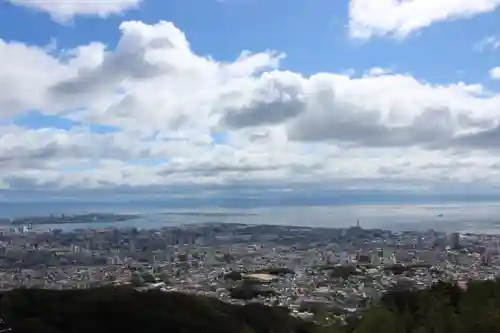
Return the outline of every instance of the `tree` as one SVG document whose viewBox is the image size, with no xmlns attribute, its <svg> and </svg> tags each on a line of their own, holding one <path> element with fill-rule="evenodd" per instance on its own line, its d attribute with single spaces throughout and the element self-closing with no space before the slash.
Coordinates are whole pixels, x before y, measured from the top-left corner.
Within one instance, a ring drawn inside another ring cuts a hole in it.
<svg viewBox="0 0 500 333">
<path fill-rule="evenodd" d="M 133 286 L 140 286 L 144 284 L 144 280 L 141 275 L 137 272 L 133 272 L 131 275 L 131 279 L 130 281 Z"/>
<path fill-rule="evenodd" d="M 150 273 L 148 272 L 146 272 L 141 275 L 142 279 L 145 283 L 156 283 L 157 281 L 155 277 Z"/>
<path fill-rule="evenodd" d="M 400 333 L 398 322 L 394 313 L 385 308 L 381 306 L 374 307 L 365 314 L 355 329 L 354 333 Z"/>
<path fill-rule="evenodd" d="M 287 333 L 296 332 L 313 333 L 317 326 L 295 318 L 282 308 L 265 306 L 261 304 L 253 304 L 246 306 L 231 305 L 213 298 L 177 293 L 166 293 L 159 291 L 138 292 L 133 288 L 111 287 L 83 290 L 67 290 L 61 291 L 49 290 L 21 289 L 8 292 L 1 300 L 0 307 L 6 326 L 12 328 L 12 333 L 89 333 L 114 333 L 133 332 L 156 333 L 232 333 L 239 332 L 262 333 Z"/>
</svg>

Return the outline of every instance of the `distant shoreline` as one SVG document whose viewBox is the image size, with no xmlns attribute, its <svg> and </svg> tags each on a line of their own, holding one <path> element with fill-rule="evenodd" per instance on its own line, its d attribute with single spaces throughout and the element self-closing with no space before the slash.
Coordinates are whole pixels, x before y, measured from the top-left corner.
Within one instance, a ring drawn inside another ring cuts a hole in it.
<svg viewBox="0 0 500 333">
<path fill-rule="evenodd" d="M 38 225 L 61 224 L 85 224 L 100 223 L 104 222 L 108 223 L 121 222 L 138 218 L 142 215 L 138 214 L 123 214 L 101 213 L 89 213 L 85 214 L 73 214 L 67 215 L 63 214 L 59 216 L 46 215 L 42 216 L 43 215 L 25 217 L 10 219 L 0 219 L 0 225 L 9 226 Z"/>
<path fill-rule="evenodd" d="M 25 217 L 20 217 L 12 219 L 0 219 L 0 226 L 12 226 L 35 225 L 76 224 L 118 223 L 139 218 L 148 214 L 125 214 L 103 213 L 87 213 L 85 214 L 72 214 L 56 216 L 46 215 L 40 215 Z M 177 216 L 210 217 L 226 217 L 249 216 L 257 216 L 260 214 L 252 213 L 235 213 L 213 212 L 166 212 L 156 214 L 154 215 Z"/>
</svg>

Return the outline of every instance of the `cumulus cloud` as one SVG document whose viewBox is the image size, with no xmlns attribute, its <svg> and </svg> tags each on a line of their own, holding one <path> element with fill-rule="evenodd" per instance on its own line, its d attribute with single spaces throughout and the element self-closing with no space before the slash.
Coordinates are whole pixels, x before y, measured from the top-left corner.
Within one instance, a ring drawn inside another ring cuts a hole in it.
<svg viewBox="0 0 500 333">
<path fill-rule="evenodd" d="M 489 71 L 490 77 L 491 79 L 496 80 L 500 80 L 500 67 L 497 67 L 493 68 Z"/>
<path fill-rule="evenodd" d="M 445 21 L 470 18 L 476 15 L 494 11 L 500 6 L 500 0 L 478 0 L 474 1 L 464 0 L 443 0 L 439 1 L 419 0 L 410 0 L 406 1 L 398 0 L 350 0 L 349 11 L 349 31 L 351 36 L 355 38 L 366 39 L 376 36 L 390 35 L 399 38 L 404 38 L 411 34 L 436 23 Z"/>
<path fill-rule="evenodd" d="M 25 110 L 40 108 L 46 101 L 46 92 L 49 87 L 67 74 L 67 68 L 44 50 L 37 47 L 34 47 L 20 43 L 12 42 L 8 43 L 0 39 L 0 63 L 9 65 L 0 67 L 0 103 L 0 114 L 4 115 L 22 112 Z"/>
<path fill-rule="evenodd" d="M 490 152 L 497 148 L 500 119 L 500 95 L 489 91 L 479 84 L 434 84 L 376 67 L 361 77 L 340 73 L 318 73 L 308 76 L 280 69 L 280 63 L 285 55 L 269 49 L 256 54 L 244 51 L 232 61 L 221 61 L 194 53 L 184 33 L 167 21 L 151 25 L 130 20 L 120 25 L 121 37 L 114 49 L 98 41 L 59 52 L 13 42 L 0 42 L 0 61 L 10 64 L 0 69 L 0 113 L 6 120 L 30 109 L 65 117 L 81 124 L 65 130 L 52 128 L 30 129 L 11 124 L 0 126 L 0 183 L 7 187 L 109 187 L 124 186 L 138 188 L 185 184 L 250 184 L 317 183 L 340 184 L 346 187 L 381 182 L 409 186 L 447 182 L 485 184 L 492 187 L 498 182 L 500 158 Z M 117 131 L 109 132 L 92 130 L 92 124 L 112 125 Z"/>
<path fill-rule="evenodd" d="M 238 128 L 249 127 L 259 125 L 281 124 L 288 119 L 295 117 L 305 110 L 305 98 L 302 85 L 303 84 L 302 77 L 294 73 L 273 71 L 262 75 L 256 87 L 250 90 L 252 92 L 246 97 L 246 101 L 242 101 L 241 91 L 238 94 L 238 104 L 225 108 L 221 108 L 223 115 L 223 123 L 228 126 L 234 128 Z"/>
<path fill-rule="evenodd" d="M 392 72 L 393 71 L 387 68 L 378 67 L 374 67 L 370 69 L 365 73 L 365 74 L 369 76 L 378 76 L 388 74 Z"/>
<path fill-rule="evenodd" d="M 431 148 L 448 144 L 464 133 L 486 130 L 495 125 L 497 120 L 488 116 L 487 112 L 495 113 L 495 108 L 499 101 L 498 96 L 485 97 L 482 87 L 461 84 L 442 86 L 436 86 L 420 82 L 409 76 L 401 75 L 391 75 L 380 77 L 349 78 L 323 74 L 311 77 L 308 82 L 314 91 L 309 96 L 309 110 L 290 123 L 288 127 L 290 138 L 298 140 L 314 141 L 333 140 L 364 146 L 408 146 L 417 145 Z"/>
<path fill-rule="evenodd" d="M 13 4 L 48 13 L 53 19 L 59 22 L 66 22 L 76 16 L 82 15 L 85 16 L 96 16 L 104 18 L 113 15 L 119 14 L 131 9 L 137 8 L 140 4 L 142 0 L 104 0 L 100 1 L 88 0 L 7 0 Z"/>
</svg>

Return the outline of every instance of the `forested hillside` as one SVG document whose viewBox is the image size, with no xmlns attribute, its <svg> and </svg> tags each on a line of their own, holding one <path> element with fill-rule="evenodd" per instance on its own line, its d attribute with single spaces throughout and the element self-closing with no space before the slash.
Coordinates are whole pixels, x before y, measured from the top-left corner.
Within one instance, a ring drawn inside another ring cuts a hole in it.
<svg viewBox="0 0 500 333">
<path fill-rule="evenodd" d="M 166 293 L 158 291 L 138 292 L 132 289 L 114 288 L 102 288 L 87 290 L 74 290 L 64 291 L 23 289 L 10 291 L 2 296 L 0 310 L 5 326 L 14 332 L 59 333 L 139 332 L 144 333 L 237 333 L 241 332 L 270 333 L 314 332 L 321 333 L 500 333 L 500 281 L 471 282 L 466 291 L 452 284 L 440 283 L 428 290 L 416 291 L 392 291 L 386 294 L 379 303 L 365 312 L 361 318 L 354 317 L 348 318 L 344 326 L 337 322 L 328 326 L 303 321 L 290 316 L 287 310 L 279 307 L 272 308 L 257 304 L 242 306 L 230 305 L 215 299 L 178 293 Z"/>
</svg>

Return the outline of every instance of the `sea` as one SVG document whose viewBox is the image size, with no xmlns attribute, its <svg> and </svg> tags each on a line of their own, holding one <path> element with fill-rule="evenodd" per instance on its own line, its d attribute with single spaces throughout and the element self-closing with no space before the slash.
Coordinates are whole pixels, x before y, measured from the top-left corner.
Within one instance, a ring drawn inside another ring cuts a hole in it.
<svg viewBox="0 0 500 333">
<path fill-rule="evenodd" d="M 346 228 L 356 225 L 358 219 L 362 228 L 379 228 L 397 231 L 412 230 L 426 230 L 431 229 L 448 232 L 500 234 L 500 202 L 456 202 L 429 204 L 352 204 L 293 206 L 274 206 L 243 208 L 234 208 L 211 206 L 182 208 L 174 208 L 166 203 L 155 201 L 137 201 L 133 202 L 0 202 L 0 217 L 5 218 L 52 215 L 93 213 L 140 214 L 139 218 L 118 222 L 105 222 L 91 223 L 43 225 L 34 226 L 35 230 L 60 229 L 65 230 L 95 228 L 120 228 L 135 227 L 141 229 L 153 229 L 169 226 L 214 222 L 225 223 L 264 224 L 317 227 Z"/>
</svg>

